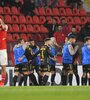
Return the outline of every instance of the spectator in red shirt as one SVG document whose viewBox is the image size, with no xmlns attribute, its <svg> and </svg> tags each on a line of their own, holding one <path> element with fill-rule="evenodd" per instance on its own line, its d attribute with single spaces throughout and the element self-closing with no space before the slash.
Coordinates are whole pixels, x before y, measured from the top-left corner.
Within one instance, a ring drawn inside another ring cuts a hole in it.
<svg viewBox="0 0 90 100">
<path fill-rule="evenodd" d="M 67 24 L 66 20 L 64 18 L 62 19 L 61 19 L 62 31 L 65 36 L 67 36 L 70 31 L 70 29 Z"/>
<path fill-rule="evenodd" d="M 60 24 L 57 28 L 57 30 L 54 34 L 55 39 L 56 37 L 56 42 L 59 43 L 61 43 L 65 41 L 65 35 L 63 34 L 62 27 Z"/>
</svg>

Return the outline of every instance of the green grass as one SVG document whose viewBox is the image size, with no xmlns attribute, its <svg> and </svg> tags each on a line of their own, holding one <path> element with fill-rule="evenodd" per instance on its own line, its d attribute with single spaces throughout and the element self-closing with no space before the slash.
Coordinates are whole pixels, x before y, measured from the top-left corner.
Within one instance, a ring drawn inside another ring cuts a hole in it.
<svg viewBox="0 0 90 100">
<path fill-rule="evenodd" d="M 32 86 L 30 87 L 3 87 L 1 88 L 0 86 L 0 100 L 89 100 L 90 98 L 90 87 L 88 86 L 84 87 L 86 86 L 79 86 L 81 87 L 75 86 L 64 86 L 66 87 L 60 86 L 56 86 L 50 87 L 52 86 L 39 87 L 35 86 L 37 87 Z"/>
</svg>

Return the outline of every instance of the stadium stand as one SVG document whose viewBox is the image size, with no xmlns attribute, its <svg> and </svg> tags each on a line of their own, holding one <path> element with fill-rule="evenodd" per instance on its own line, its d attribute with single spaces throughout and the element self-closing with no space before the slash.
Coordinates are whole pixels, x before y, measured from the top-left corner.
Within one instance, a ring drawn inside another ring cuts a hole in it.
<svg viewBox="0 0 90 100">
<path fill-rule="evenodd" d="M 46 21 L 48 25 L 53 23 L 52 19 L 55 18 L 57 22 L 57 24 L 60 24 L 61 23 L 61 19 L 65 19 L 65 20 L 67 23 L 71 31 L 72 25 L 76 25 L 77 31 L 79 32 L 82 26 L 83 25 L 87 22 L 90 22 L 90 14 L 87 13 L 86 10 L 81 8 L 82 9 L 78 9 L 76 8 L 72 9 L 68 6 L 65 4 L 64 0 L 59 0 L 58 4 L 53 8 L 47 8 L 41 7 L 35 8 L 35 15 L 33 16 L 29 16 L 31 15 L 24 16 L 24 15 L 20 13 L 20 8 L 18 8 L 14 6 L 10 7 L 9 6 L 1 7 L 0 5 L 0 18 L 2 18 L 8 26 L 9 27 L 8 31 L 9 35 L 8 33 L 8 38 L 7 40 L 9 44 L 9 42 L 13 42 L 15 41 L 19 38 L 22 37 L 26 40 L 29 40 L 29 38 L 32 38 L 38 41 L 38 40 L 41 41 L 47 36 L 48 36 L 48 32 L 49 32 L 47 28 L 44 25 Z M 90 1 L 88 0 L 84 0 L 84 2 L 90 4 Z M 23 5 L 23 0 L 20 0 L 22 3 Z M 39 39 L 35 38 L 38 37 Z"/>
</svg>

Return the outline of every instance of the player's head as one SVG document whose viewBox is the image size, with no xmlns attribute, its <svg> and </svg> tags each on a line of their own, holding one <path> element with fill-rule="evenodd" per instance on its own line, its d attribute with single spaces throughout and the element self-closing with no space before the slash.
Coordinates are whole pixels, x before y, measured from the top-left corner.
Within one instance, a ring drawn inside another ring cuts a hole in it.
<svg viewBox="0 0 90 100">
<path fill-rule="evenodd" d="M 61 24 L 64 25 L 67 23 L 65 19 L 63 17 L 61 20 Z"/>
<path fill-rule="evenodd" d="M 89 45 L 90 45 L 90 37 L 89 36 L 84 38 L 84 42 Z"/>
<path fill-rule="evenodd" d="M 35 45 L 35 41 L 33 39 L 29 39 L 29 42 L 31 46 L 34 46 Z"/>
<path fill-rule="evenodd" d="M 60 25 L 58 25 L 57 29 L 58 31 L 62 31 L 62 26 Z"/>
<path fill-rule="evenodd" d="M 51 37 L 50 39 L 51 41 L 51 45 L 56 45 L 57 41 L 56 43 L 56 38 L 55 37 Z"/>
<path fill-rule="evenodd" d="M 51 41 L 50 42 L 50 38 L 46 38 L 44 41 L 44 44 L 48 46 L 49 46 Z"/>
<path fill-rule="evenodd" d="M 74 43 L 76 42 L 76 36 L 72 34 L 70 34 L 67 38 L 69 42 Z"/>
<path fill-rule="evenodd" d="M 18 39 L 17 44 L 19 44 L 23 45 L 25 43 L 23 38 L 19 38 L 21 39 Z"/>
<path fill-rule="evenodd" d="M 52 20 L 54 25 L 55 23 L 56 25 L 57 21 L 54 17 Z"/>
<path fill-rule="evenodd" d="M 75 33 L 76 33 L 77 30 L 75 26 L 72 27 L 72 32 Z"/>
</svg>

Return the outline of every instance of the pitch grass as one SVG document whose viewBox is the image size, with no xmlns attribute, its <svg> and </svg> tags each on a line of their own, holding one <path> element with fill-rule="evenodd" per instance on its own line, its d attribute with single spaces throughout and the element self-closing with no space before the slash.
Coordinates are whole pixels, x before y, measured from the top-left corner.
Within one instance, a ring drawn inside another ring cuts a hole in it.
<svg viewBox="0 0 90 100">
<path fill-rule="evenodd" d="M 49 86 L 44 86 L 46 87 L 40 86 L 42 87 L 38 86 L 40 87 L 36 86 L 33 86 L 29 87 L 3 87 L 1 88 L 0 86 L 0 100 L 90 100 L 90 87 L 88 86 L 51 86 L 53 87 Z"/>
</svg>

